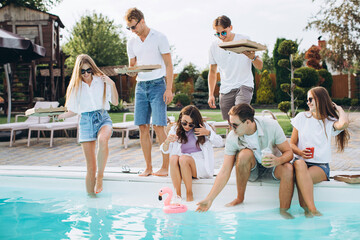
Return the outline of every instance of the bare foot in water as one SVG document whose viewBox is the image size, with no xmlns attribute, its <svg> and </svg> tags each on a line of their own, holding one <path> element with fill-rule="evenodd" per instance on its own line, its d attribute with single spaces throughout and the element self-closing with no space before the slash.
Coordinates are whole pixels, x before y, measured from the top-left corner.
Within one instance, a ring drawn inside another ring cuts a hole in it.
<svg viewBox="0 0 360 240">
<path fill-rule="evenodd" d="M 235 199 L 231 202 L 225 205 L 226 207 L 230 207 L 235 206 L 242 203 L 243 202 L 243 198 L 242 200 L 238 198 Z"/>
<path fill-rule="evenodd" d="M 187 193 L 186 196 L 186 201 L 189 202 L 193 201 L 194 200 L 192 191 L 191 193 Z"/>
<path fill-rule="evenodd" d="M 100 193 L 103 189 L 103 177 L 97 177 L 96 180 L 95 188 L 94 191 L 96 194 Z"/>
<path fill-rule="evenodd" d="M 151 169 L 146 169 L 145 171 L 138 175 L 144 177 L 145 177 L 149 176 L 153 174 Z"/>
<path fill-rule="evenodd" d="M 168 170 L 166 169 L 161 168 L 161 169 L 154 173 L 153 174 L 153 175 L 158 176 L 164 177 L 168 176 Z"/>
<path fill-rule="evenodd" d="M 295 217 L 286 211 L 289 209 L 281 208 L 280 209 L 280 214 L 283 218 L 288 219 L 294 219 Z"/>
</svg>

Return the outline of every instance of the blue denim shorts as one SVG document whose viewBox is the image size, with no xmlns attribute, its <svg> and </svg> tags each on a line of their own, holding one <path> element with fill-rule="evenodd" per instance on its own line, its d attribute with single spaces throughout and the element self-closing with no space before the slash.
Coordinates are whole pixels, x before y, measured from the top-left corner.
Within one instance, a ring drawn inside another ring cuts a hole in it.
<svg viewBox="0 0 360 240">
<path fill-rule="evenodd" d="M 252 168 L 251 171 L 248 181 L 253 182 L 261 178 L 261 179 L 266 180 L 280 180 L 276 178 L 274 174 L 275 168 L 276 167 L 267 168 L 265 167 L 257 161 L 255 167 Z"/>
<path fill-rule="evenodd" d="M 112 129 L 112 121 L 107 111 L 105 110 L 96 110 L 98 111 L 86 112 L 82 113 L 81 115 L 79 127 L 79 143 L 83 142 L 96 141 L 98 133 L 103 126 L 107 125 L 111 127 Z"/>
<path fill-rule="evenodd" d="M 167 126 L 166 105 L 163 99 L 164 91 L 165 93 L 166 87 L 165 78 L 163 77 L 158 79 L 147 81 L 141 81 L 137 82 L 135 92 L 135 125 L 139 125 L 150 124 L 150 118 L 152 114 L 152 124 L 160 126 Z"/>
<path fill-rule="evenodd" d="M 305 160 L 305 164 L 306 163 L 308 168 L 309 168 L 313 166 L 317 166 L 321 168 L 325 173 L 327 177 L 327 181 L 331 180 L 330 179 L 330 170 L 329 163 L 318 163 L 306 162 Z M 295 161 L 300 159 L 296 157 L 294 160 Z"/>
</svg>

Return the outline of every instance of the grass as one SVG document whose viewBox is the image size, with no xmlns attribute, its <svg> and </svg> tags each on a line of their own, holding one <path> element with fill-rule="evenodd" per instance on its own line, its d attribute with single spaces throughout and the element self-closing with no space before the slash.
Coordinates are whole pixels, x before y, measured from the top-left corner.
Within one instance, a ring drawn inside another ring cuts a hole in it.
<svg viewBox="0 0 360 240">
<path fill-rule="evenodd" d="M 224 121 L 222 118 L 221 113 L 219 109 L 205 109 L 207 110 L 202 110 L 200 111 L 203 117 L 208 117 L 209 122 L 210 121 Z M 286 136 L 290 136 L 292 131 L 292 126 L 289 119 L 288 119 L 286 115 L 277 115 L 278 121 L 284 132 Z M 113 122 L 122 122 L 124 113 L 109 113 L 110 116 Z M 168 111 L 167 114 L 169 116 L 174 116 L 177 120 L 179 115 L 179 111 Z M 4 115 L 0 115 L 0 123 L 6 123 L 8 118 Z M 225 129 L 218 129 L 217 132 L 219 134 L 225 135 L 226 131 Z M 129 115 L 131 116 L 127 116 L 127 121 L 133 121 L 134 117 L 133 115 Z M 25 117 L 21 117 L 17 120 L 20 122 L 24 121 L 27 119 Z M 277 109 L 272 109 L 270 110 L 274 113 L 278 113 L 281 111 Z M 255 109 L 256 113 L 262 113 L 260 112 L 264 109 Z M 13 115 L 11 118 L 11 122 L 15 122 L 15 118 Z"/>
</svg>

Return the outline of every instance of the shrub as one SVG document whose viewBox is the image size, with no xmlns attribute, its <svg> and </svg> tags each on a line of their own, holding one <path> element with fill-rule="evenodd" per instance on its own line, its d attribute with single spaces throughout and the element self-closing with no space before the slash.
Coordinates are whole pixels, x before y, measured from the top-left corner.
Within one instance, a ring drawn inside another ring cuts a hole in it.
<svg viewBox="0 0 360 240">
<path fill-rule="evenodd" d="M 199 76 L 196 81 L 194 88 L 195 92 L 192 94 L 193 98 L 193 102 L 198 108 L 202 108 L 207 107 L 208 95 L 208 88 L 207 81 L 201 76 Z"/>
<path fill-rule="evenodd" d="M 208 79 L 209 70 L 207 68 L 205 71 L 204 69 L 201 73 L 201 77 L 206 80 Z"/>
<path fill-rule="evenodd" d="M 191 83 L 187 82 L 189 83 L 181 82 L 176 82 L 175 85 L 175 94 L 182 93 L 184 93 L 189 95 L 191 91 L 192 86 Z"/>
<path fill-rule="evenodd" d="M 319 79 L 320 85 L 321 86 L 327 89 L 328 92 L 331 97 L 331 94 L 332 96 L 331 89 L 333 82 L 332 76 L 330 72 L 328 70 L 324 69 L 321 69 L 317 71 L 319 75 Z"/>
<path fill-rule="evenodd" d="M 116 106 L 111 103 L 110 104 L 110 108 L 109 112 L 124 112 L 125 110 L 125 108 L 123 104 L 123 100 L 120 100 L 119 104 Z"/>
<path fill-rule="evenodd" d="M 278 48 L 279 50 L 279 45 L 286 39 L 282 38 L 278 38 L 274 47 L 273 54 L 273 59 L 276 76 L 276 101 L 279 102 L 287 100 L 291 99 L 290 98 L 287 93 L 283 92 L 280 87 L 282 85 L 280 84 L 289 83 L 289 78 L 290 72 L 287 68 L 279 67 L 278 63 L 280 59 L 288 59 L 287 57 L 279 53 Z"/>
<path fill-rule="evenodd" d="M 65 106 L 66 98 L 67 97 L 62 97 L 58 99 L 59 105 L 60 106 Z"/>
<path fill-rule="evenodd" d="M 261 104 L 269 104 L 274 103 L 275 94 L 274 93 L 271 79 L 267 70 L 264 70 L 262 74 L 260 80 L 259 87 L 257 91 L 257 94 L 256 103 Z"/>
<path fill-rule="evenodd" d="M 316 70 L 312 68 L 308 67 L 303 67 L 296 70 L 295 71 L 294 76 L 298 76 L 298 74 L 301 74 L 301 83 L 300 87 L 309 88 L 310 88 L 317 85 L 319 81 L 319 76 Z"/>
<path fill-rule="evenodd" d="M 278 109 L 283 112 L 287 114 L 288 114 L 288 110 L 289 112 L 291 105 L 290 107 L 290 102 L 288 101 L 283 101 L 278 104 Z"/>
<path fill-rule="evenodd" d="M 359 104 L 359 100 L 357 99 L 352 99 L 351 102 L 351 106 L 358 106 Z"/>
<path fill-rule="evenodd" d="M 189 96 L 183 93 L 178 93 L 180 94 L 175 95 L 173 99 L 173 104 L 174 102 L 177 106 L 182 107 L 189 105 L 191 101 L 190 100 Z"/>
</svg>

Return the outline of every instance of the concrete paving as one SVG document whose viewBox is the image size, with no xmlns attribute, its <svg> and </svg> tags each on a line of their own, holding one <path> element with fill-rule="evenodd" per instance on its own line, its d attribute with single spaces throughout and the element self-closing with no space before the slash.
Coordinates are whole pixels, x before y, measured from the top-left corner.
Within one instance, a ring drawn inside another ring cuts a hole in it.
<svg viewBox="0 0 360 240">
<path fill-rule="evenodd" d="M 0 142 L 0 165 L 15 165 L 38 166 L 62 166 L 66 167 L 75 166 L 86 166 L 85 160 L 82 151 L 81 146 L 76 143 L 76 138 L 55 138 L 53 147 L 49 148 L 49 138 L 40 138 L 39 143 L 36 143 L 36 138 L 32 138 L 31 147 L 27 147 L 27 139 L 21 139 L 16 141 L 13 147 L 9 148 L 9 142 Z M 332 161 L 330 165 L 332 171 L 360 171 L 360 113 L 350 113 L 350 124 L 349 129 L 351 136 L 348 147 L 341 153 L 336 152 L 335 143 L 333 138 L 332 151 Z M 133 169 L 145 169 L 145 163 L 140 145 L 139 139 L 131 139 L 126 150 L 121 143 L 121 138 L 111 138 L 109 145 L 109 157 L 107 167 L 121 167 L 126 165 Z M 158 143 L 153 144 L 152 158 L 154 171 L 161 167 L 162 158 Z M 215 148 L 215 169 L 219 169 L 222 165 L 224 153 L 224 148 Z"/>
</svg>

